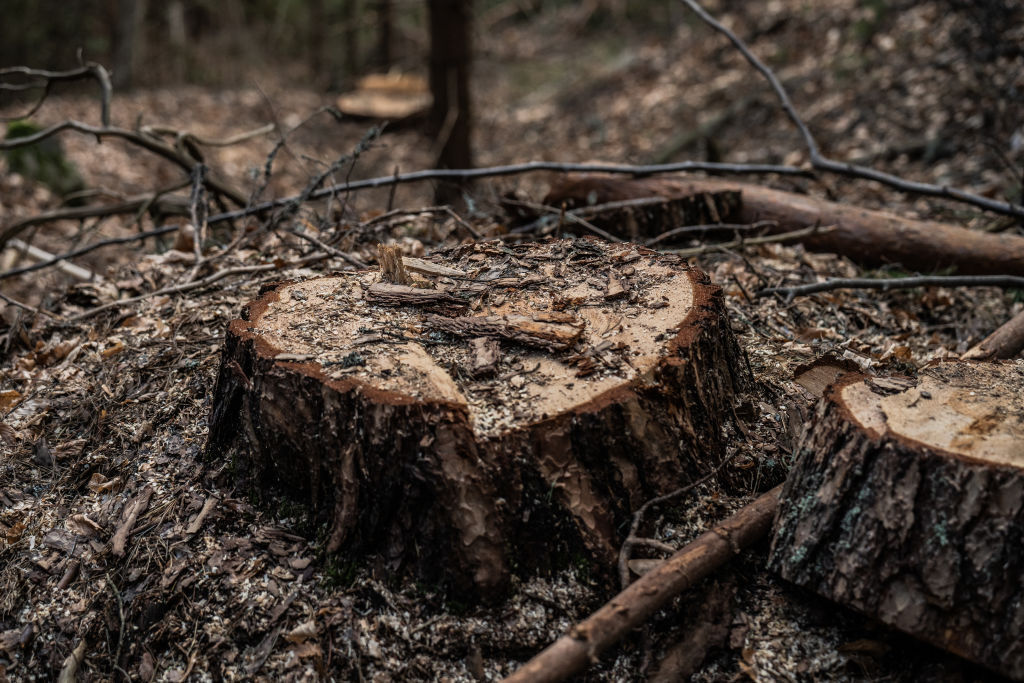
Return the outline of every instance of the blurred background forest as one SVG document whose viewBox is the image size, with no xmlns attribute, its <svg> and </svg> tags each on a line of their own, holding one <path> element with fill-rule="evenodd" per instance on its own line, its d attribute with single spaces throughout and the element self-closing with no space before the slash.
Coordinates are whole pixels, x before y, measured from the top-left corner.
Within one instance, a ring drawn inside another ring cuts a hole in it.
<svg viewBox="0 0 1024 683">
<path fill-rule="evenodd" d="M 23 64 L 43 68 L 65 68 L 75 63 L 77 49 L 83 49 L 85 58 L 108 66 L 115 76 L 115 86 L 162 86 L 186 83 L 230 87 L 268 69 L 281 70 L 312 88 L 337 89 L 351 85 L 358 76 L 371 70 L 414 69 L 423 64 L 429 45 L 426 23 L 426 4 L 420 0 L 255 0 L 174 0 L 166 3 L 143 0 L 87 0 L 71 4 L 54 0 L 12 0 L 4 5 L 7 19 L 0 29 L 0 64 Z M 565 18 L 561 12 L 571 8 L 589 29 L 621 30 L 625 25 L 670 36 L 672 26 L 687 12 L 680 4 L 659 2 L 591 1 L 582 3 L 553 0 L 479 0 L 473 4 L 476 32 L 484 33 L 509 23 L 528 21 L 545 14 L 557 22 Z"/>
</svg>

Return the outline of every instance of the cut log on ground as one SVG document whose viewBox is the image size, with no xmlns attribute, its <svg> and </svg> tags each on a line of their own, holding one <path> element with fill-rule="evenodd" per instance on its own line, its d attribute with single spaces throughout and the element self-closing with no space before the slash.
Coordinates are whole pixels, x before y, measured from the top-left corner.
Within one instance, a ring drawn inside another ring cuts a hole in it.
<svg viewBox="0 0 1024 683">
<path fill-rule="evenodd" d="M 220 457 L 236 446 L 236 470 L 255 485 L 310 504 L 315 515 L 330 524 L 329 550 L 374 557 L 381 573 L 471 589 L 481 597 L 498 597 L 513 571 L 524 573 L 586 561 L 595 576 L 612 577 L 621 536 L 635 507 L 710 472 L 724 457 L 723 431 L 737 393 L 750 383 L 724 312 L 720 290 L 680 258 L 629 245 L 579 239 L 509 247 L 495 242 L 468 245 L 435 257 L 436 269 L 418 267 L 412 286 L 382 285 L 375 270 L 274 285 L 229 326 L 211 420 L 208 457 Z M 423 279 L 422 272 L 463 273 L 463 277 Z"/>
<path fill-rule="evenodd" d="M 651 197 L 664 197 L 667 201 L 703 194 L 741 192 L 740 208 L 721 220 L 742 223 L 771 223 L 770 232 L 782 233 L 812 225 L 835 226 L 832 230 L 810 236 L 802 241 L 808 249 L 844 255 L 864 265 L 900 264 L 909 269 L 928 272 L 951 267 L 961 274 L 989 274 L 1024 275 L 1024 237 L 1012 234 L 993 234 L 942 223 L 909 219 L 889 213 L 840 204 L 808 196 L 728 180 L 677 178 L 653 178 L 626 180 L 604 176 L 580 176 L 557 183 L 550 191 L 543 203 L 568 208 Z M 588 217 L 589 221 L 614 234 L 624 235 L 635 225 L 660 225 L 644 237 L 653 238 L 660 232 L 677 226 L 672 209 L 644 206 L 624 209 L 599 217 Z M 631 214 L 644 214 L 642 219 Z"/>
<path fill-rule="evenodd" d="M 675 596 L 705 578 L 742 550 L 768 535 L 776 509 L 781 487 L 776 487 L 699 537 L 645 574 L 593 614 L 505 679 L 503 683 L 553 683 L 564 680 L 582 671 L 604 651 L 642 623 Z"/>
<path fill-rule="evenodd" d="M 1024 362 L 985 363 L 947 362 L 922 371 L 918 379 L 845 376 L 829 389 L 817 408 L 815 420 L 802 439 L 797 460 L 782 495 L 769 566 L 786 579 L 1010 677 L 1024 681 Z"/>
</svg>

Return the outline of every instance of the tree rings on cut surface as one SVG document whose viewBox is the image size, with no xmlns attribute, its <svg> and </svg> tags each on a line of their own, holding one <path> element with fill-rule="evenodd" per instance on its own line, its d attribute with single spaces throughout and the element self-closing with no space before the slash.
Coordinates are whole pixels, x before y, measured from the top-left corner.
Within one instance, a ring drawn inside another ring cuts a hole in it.
<svg viewBox="0 0 1024 683">
<path fill-rule="evenodd" d="M 949 362 L 924 370 L 917 379 L 845 376 L 829 389 L 817 409 L 816 420 L 802 439 L 798 459 L 783 491 L 769 565 L 784 578 L 1017 680 L 1024 680 L 1024 362 L 991 363 Z"/>
<path fill-rule="evenodd" d="M 236 469 L 257 485 L 308 503 L 330 525 L 329 550 L 372 555 L 382 572 L 471 588 L 487 596 L 499 595 L 513 571 L 528 572 L 583 562 L 599 577 L 612 567 L 628 515 L 651 497 L 677 489 L 721 463 L 724 452 L 723 430 L 735 393 L 749 381 L 724 313 L 719 289 L 681 259 L 630 245 L 579 239 L 510 246 L 491 242 L 464 246 L 426 260 L 408 258 L 388 271 L 411 284 L 386 282 L 379 271 L 365 271 L 277 285 L 269 289 L 229 326 L 212 416 L 208 453 L 214 456 L 237 444 Z"/>
</svg>

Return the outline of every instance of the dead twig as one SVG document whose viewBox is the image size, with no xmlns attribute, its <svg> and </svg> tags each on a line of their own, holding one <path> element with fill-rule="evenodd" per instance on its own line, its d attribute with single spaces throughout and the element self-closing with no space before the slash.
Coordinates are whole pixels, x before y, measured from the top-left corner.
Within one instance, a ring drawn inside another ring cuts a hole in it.
<svg viewBox="0 0 1024 683">
<path fill-rule="evenodd" d="M 724 460 L 710 472 L 694 482 L 663 495 L 650 499 L 634 512 L 627 537 L 620 548 L 618 560 L 618 565 L 621 587 L 626 588 L 629 584 L 629 563 L 633 548 L 638 545 L 645 545 L 669 552 L 675 552 L 675 548 L 656 540 L 636 536 L 645 515 L 653 507 L 679 498 L 714 478 L 732 459 L 731 457 Z"/>
<path fill-rule="evenodd" d="M 951 199 L 993 212 L 1024 218 L 1024 206 L 1007 201 L 999 201 L 958 189 L 921 182 L 908 181 L 900 177 L 863 166 L 832 160 L 822 155 L 815 139 L 792 103 L 787 92 L 771 69 L 760 60 L 739 37 L 709 14 L 694 0 L 679 0 L 697 14 L 704 22 L 727 37 L 748 62 L 766 78 L 785 112 L 797 128 L 808 151 L 810 164 L 813 169 L 876 182 L 906 193 Z"/>
<path fill-rule="evenodd" d="M 731 249 L 740 247 L 799 240 L 812 235 L 825 233 L 833 229 L 833 226 L 812 226 L 803 229 L 782 233 L 749 238 L 741 238 L 729 242 L 708 244 L 693 248 L 671 249 L 661 250 L 667 253 L 672 253 L 687 257 L 696 256 L 715 250 Z"/>
<path fill-rule="evenodd" d="M 836 278 L 821 282 L 789 287 L 771 287 L 757 291 L 757 297 L 780 295 L 789 303 L 794 297 L 841 289 L 875 289 L 885 291 L 898 289 L 933 286 L 948 287 L 986 286 L 1008 288 L 1024 288 L 1024 277 L 1003 275 L 973 275 L 969 276 L 921 276 L 885 279 L 877 278 Z"/>
<path fill-rule="evenodd" d="M 507 200 L 508 203 L 534 210 L 563 217 L 574 223 L 583 227 L 590 232 L 607 240 L 613 242 L 621 242 L 622 239 L 592 224 L 573 211 L 568 211 L 555 207 L 533 202 L 518 200 Z"/>
<path fill-rule="evenodd" d="M 505 683 L 551 683 L 564 680 L 581 671 L 604 651 L 681 592 L 694 585 L 741 551 L 768 534 L 778 503 L 781 485 L 764 494 L 642 576 L 593 614 L 505 679 Z"/>
<path fill-rule="evenodd" d="M 754 231 L 766 228 L 777 227 L 777 222 L 772 220 L 766 220 L 748 224 L 710 224 L 690 226 L 681 226 L 664 232 L 646 241 L 644 245 L 650 247 L 666 240 L 686 234 L 703 233 L 722 230 L 741 231 Z"/>
<path fill-rule="evenodd" d="M 308 242 L 321 249 L 332 256 L 340 258 L 348 263 L 358 269 L 367 269 L 369 266 L 357 258 L 349 254 L 327 244 L 315 237 L 309 234 L 305 231 L 301 231 L 297 229 L 292 229 L 287 232 Z"/>
</svg>

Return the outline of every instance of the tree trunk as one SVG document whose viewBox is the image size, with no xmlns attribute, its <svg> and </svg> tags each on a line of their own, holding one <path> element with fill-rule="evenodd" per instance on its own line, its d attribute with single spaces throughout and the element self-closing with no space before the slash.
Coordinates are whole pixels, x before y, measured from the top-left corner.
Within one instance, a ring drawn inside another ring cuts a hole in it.
<svg viewBox="0 0 1024 683">
<path fill-rule="evenodd" d="M 147 0 L 118 0 L 118 14 L 116 24 L 114 63 L 112 78 L 114 87 L 123 90 L 131 88 L 135 83 L 139 66 L 143 60 L 145 16 L 147 8 Z"/>
<path fill-rule="evenodd" d="M 726 222 L 754 223 L 760 221 L 774 222 L 771 232 L 786 232 L 814 225 L 833 226 L 832 230 L 804 238 L 803 242 L 807 249 L 842 254 L 863 265 L 902 264 L 905 268 L 930 272 L 951 266 L 963 274 L 991 274 L 1024 275 L 1024 237 L 1008 233 L 996 234 L 966 229 L 955 225 L 904 218 L 894 214 L 831 202 L 808 196 L 727 180 L 671 177 L 630 180 L 603 176 L 577 176 L 558 183 L 551 189 L 545 203 L 570 207 L 649 197 L 662 197 L 673 200 L 705 193 L 740 192 L 741 198 L 737 210 L 721 219 Z M 651 226 L 671 225 L 660 219 L 666 211 L 656 206 L 625 210 L 635 215 L 632 220 Z M 625 224 L 622 211 L 591 219 L 598 226 L 613 230 Z"/>
<path fill-rule="evenodd" d="M 428 0 L 430 35 L 430 56 L 429 79 L 433 102 L 428 122 L 428 133 L 434 137 L 438 151 L 437 168 L 470 168 L 472 164 L 471 141 L 471 101 L 469 87 L 471 60 L 471 18 L 472 4 L 470 0 Z M 440 203 L 450 203 L 460 196 L 460 187 L 451 183 L 439 183 L 434 197 Z"/>
<path fill-rule="evenodd" d="M 817 408 L 815 420 L 800 442 L 798 459 L 783 491 L 769 566 L 784 578 L 1017 680 L 1024 679 L 1024 363 L 949 362 L 927 369 L 916 379 L 845 376 L 829 389 Z"/>
<path fill-rule="evenodd" d="M 393 60 L 391 45 L 392 39 L 392 0 L 377 0 L 376 7 L 378 33 L 377 48 L 377 67 L 383 71 L 387 71 L 391 67 Z"/>
<path fill-rule="evenodd" d="M 432 262 L 389 263 L 389 283 L 374 270 L 279 285 L 266 291 L 228 331 L 211 421 L 207 455 L 215 458 L 237 444 L 236 470 L 256 485 L 310 504 L 314 515 L 330 524 L 329 550 L 373 556 L 384 573 L 465 588 L 484 598 L 500 596 L 513 570 L 525 574 L 584 563 L 595 578 L 612 577 L 619 544 L 633 510 L 649 498 L 678 488 L 721 462 L 734 394 L 750 382 L 724 314 L 720 290 L 681 259 L 626 245 L 564 240 L 509 248 L 486 243 L 461 247 Z"/>
</svg>

